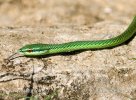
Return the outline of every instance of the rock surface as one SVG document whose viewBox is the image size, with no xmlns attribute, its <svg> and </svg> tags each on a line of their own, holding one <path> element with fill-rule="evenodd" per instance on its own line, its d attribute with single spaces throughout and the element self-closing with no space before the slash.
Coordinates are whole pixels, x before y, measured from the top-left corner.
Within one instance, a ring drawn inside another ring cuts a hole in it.
<svg viewBox="0 0 136 100">
<path fill-rule="evenodd" d="M 30 97 L 34 99 L 61 100 L 115 100 L 132 100 L 136 99 L 136 77 L 135 79 L 136 71 L 135 67 L 136 65 L 136 54 L 135 50 L 136 46 L 136 37 L 131 41 L 127 44 L 126 44 L 110 49 L 97 50 L 93 51 L 90 50 L 82 52 L 76 52 L 73 54 L 58 55 L 42 58 L 33 58 L 19 57 L 9 62 L 8 63 L 7 58 L 18 50 L 18 49 L 27 44 L 34 43 L 61 43 L 80 40 L 97 40 L 106 39 L 117 36 L 123 32 L 127 27 L 132 19 L 133 13 L 129 14 L 130 16 L 127 14 L 136 10 L 128 7 L 130 7 L 134 4 L 134 0 L 130 2 L 120 1 L 114 0 L 116 1 L 107 0 L 103 1 L 97 0 L 83 0 L 73 1 L 59 0 L 56 2 L 52 0 L 49 1 L 45 0 L 39 0 L 31 2 L 27 0 L 8 0 L 4 2 L 0 0 L 1 4 L 1 8 L 0 12 L 1 16 L 3 16 L 0 20 L 3 21 L 0 25 L 0 83 L 0 98 L 10 100 L 15 99 L 19 99 L 21 100 L 26 97 Z M 128 6 L 126 12 L 123 8 Z M 105 7 L 106 4 L 110 4 L 109 6 Z M 116 5 L 112 2 L 119 3 Z M 93 6 L 89 5 L 93 2 Z M 11 8 L 15 8 L 11 10 Z M 22 11 L 20 14 L 20 10 Z M 120 12 L 124 11 L 124 13 Z"/>
</svg>

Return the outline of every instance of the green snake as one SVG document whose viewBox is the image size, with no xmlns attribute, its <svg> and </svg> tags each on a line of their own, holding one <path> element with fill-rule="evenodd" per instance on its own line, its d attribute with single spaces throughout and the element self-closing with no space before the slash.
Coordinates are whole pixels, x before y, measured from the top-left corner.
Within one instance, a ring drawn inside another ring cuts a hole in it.
<svg viewBox="0 0 136 100">
<path fill-rule="evenodd" d="M 134 35 L 136 31 L 136 15 L 133 20 L 127 29 L 121 34 L 119 36 L 108 39 L 102 40 L 86 41 L 77 41 L 64 43 L 58 44 L 30 44 L 26 45 L 17 51 L 20 53 L 24 55 L 25 56 L 35 57 L 40 56 L 44 56 L 44 55 L 60 53 L 65 52 L 69 52 L 79 50 L 86 50 L 91 49 L 89 50 L 96 49 L 102 49 L 114 47 L 119 45 L 123 43 L 129 39 L 133 36 L 134 36 Z"/>
</svg>

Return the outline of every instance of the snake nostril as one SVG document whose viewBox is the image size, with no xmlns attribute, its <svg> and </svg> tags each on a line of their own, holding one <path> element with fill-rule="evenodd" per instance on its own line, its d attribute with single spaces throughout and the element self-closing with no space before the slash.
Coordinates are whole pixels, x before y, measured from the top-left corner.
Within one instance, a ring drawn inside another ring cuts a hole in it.
<svg viewBox="0 0 136 100">
<path fill-rule="evenodd" d="M 22 52 L 22 49 L 17 50 L 20 52 Z"/>
<path fill-rule="evenodd" d="M 25 50 L 21 48 L 22 49 L 17 50 L 20 52 L 25 52 L 27 50 Z"/>
</svg>

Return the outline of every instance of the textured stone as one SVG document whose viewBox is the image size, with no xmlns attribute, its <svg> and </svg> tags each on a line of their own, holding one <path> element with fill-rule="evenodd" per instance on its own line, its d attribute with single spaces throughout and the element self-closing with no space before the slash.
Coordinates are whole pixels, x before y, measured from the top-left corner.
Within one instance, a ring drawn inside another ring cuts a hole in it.
<svg viewBox="0 0 136 100">
<path fill-rule="evenodd" d="M 34 58 L 20 57 L 12 60 L 9 63 L 6 59 L 24 45 L 32 43 L 63 43 L 72 41 L 83 40 L 97 40 L 106 39 L 117 36 L 123 32 L 127 27 L 132 19 L 134 9 L 136 8 L 130 6 L 135 5 L 134 0 L 130 2 L 122 0 L 121 1 L 115 0 L 106 0 L 102 1 L 98 0 L 80 0 L 76 1 L 70 0 L 56 0 L 58 1 L 50 0 L 51 1 L 43 0 L 32 1 L 24 0 L 8 0 L 4 2 L 0 0 L 1 5 L 0 13 L 3 17 L 0 18 L 1 23 L 0 24 L 0 92 L 0 98 L 11 100 L 17 98 L 21 100 L 25 97 L 31 95 L 30 91 L 34 97 L 40 100 L 50 98 L 56 100 L 115 100 L 113 99 L 120 100 L 136 99 L 136 71 L 135 67 L 136 65 L 136 61 L 132 58 L 136 58 L 136 54 L 135 50 L 136 46 L 136 37 L 131 41 L 127 44 L 122 45 L 111 49 L 95 50 L 92 51 L 90 50 L 82 52 L 77 52 L 72 55 L 68 54 L 64 55 L 56 55 L 44 58 Z"/>
</svg>

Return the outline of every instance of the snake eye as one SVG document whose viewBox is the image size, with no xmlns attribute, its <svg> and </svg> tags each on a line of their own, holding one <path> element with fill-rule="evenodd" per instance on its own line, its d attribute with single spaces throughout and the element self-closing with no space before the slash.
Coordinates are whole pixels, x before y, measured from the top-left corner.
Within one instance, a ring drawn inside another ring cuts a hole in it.
<svg viewBox="0 0 136 100">
<path fill-rule="evenodd" d="M 28 49 L 27 52 L 32 52 L 33 50 L 32 49 Z"/>
</svg>

